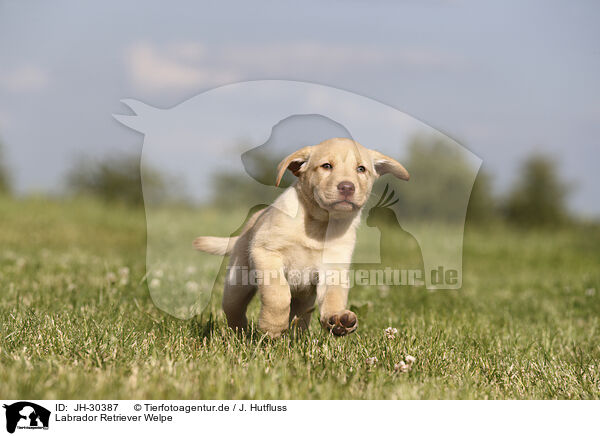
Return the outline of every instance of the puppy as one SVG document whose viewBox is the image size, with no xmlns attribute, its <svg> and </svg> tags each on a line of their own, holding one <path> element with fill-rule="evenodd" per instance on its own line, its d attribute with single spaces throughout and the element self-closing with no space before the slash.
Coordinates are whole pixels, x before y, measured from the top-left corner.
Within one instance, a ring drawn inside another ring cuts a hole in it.
<svg viewBox="0 0 600 436">
<path fill-rule="evenodd" d="M 319 303 L 321 326 L 337 336 L 344 336 L 355 331 L 358 326 L 357 315 L 346 309 L 348 293 L 348 273 L 356 238 L 356 229 L 360 221 L 361 209 L 369 198 L 374 181 L 380 176 L 387 173 L 404 180 L 410 179 L 407 170 L 397 161 L 347 138 L 332 138 L 317 145 L 304 147 L 288 156 L 278 165 L 276 187 L 288 169 L 298 178 L 296 182 L 282 193 L 270 207 L 256 213 L 250 218 L 239 236 L 230 238 L 199 237 L 193 242 L 196 249 L 218 255 L 230 255 L 222 305 L 230 327 L 234 329 L 247 328 L 246 308 L 258 290 L 261 303 L 259 328 L 272 337 L 277 337 L 288 328 L 291 322 L 299 328 L 308 328 L 315 300 Z M 303 279 L 299 279 L 297 271 L 302 271 Z M 248 281 L 249 275 L 257 280 Z"/>
</svg>

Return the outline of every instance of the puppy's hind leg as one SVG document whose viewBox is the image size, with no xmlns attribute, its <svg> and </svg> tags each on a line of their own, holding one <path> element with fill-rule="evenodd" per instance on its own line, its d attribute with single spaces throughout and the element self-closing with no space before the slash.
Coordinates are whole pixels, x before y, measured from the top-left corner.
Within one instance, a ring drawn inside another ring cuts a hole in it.
<svg viewBox="0 0 600 436">
<path fill-rule="evenodd" d="M 259 326 L 262 331 L 266 333 L 272 338 L 279 337 L 283 331 L 287 330 L 289 326 L 289 322 L 291 299 L 291 293 L 289 285 L 285 277 L 283 260 L 272 252 L 262 249 L 254 249 L 252 254 L 253 258 L 253 264 L 256 271 L 263 279 L 259 285 L 258 290 L 261 301 L 261 308 L 259 318 Z"/>
<path fill-rule="evenodd" d="M 316 292 L 311 295 L 304 295 L 300 297 L 296 297 L 292 298 L 290 313 L 290 323 L 291 327 L 294 327 L 301 331 L 308 330 L 311 318 L 315 308 Z"/>
<path fill-rule="evenodd" d="M 249 236 L 247 233 L 239 237 L 239 238 L 231 254 L 229 262 L 228 269 L 225 279 L 225 283 L 222 306 L 227 318 L 228 324 L 233 330 L 242 330 L 247 328 L 247 322 L 246 311 L 249 304 L 256 292 L 256 284 L 249 281 L 248 271 L 249 267 L 248 250 Z"/>
<path fill-rule="evenodd" d="M 247 322 L 246 311 L 249 304 L 256 292 L 256 285 L 243 282 L 243 276 L 237 267 L 234 271 L 229 271 L 225 280 L 225 284 L 222 305 L 222 307 L 226 315 L 229 327 L 235 330 L 242 330 L 247 328 Z"/>
<path fill-rule="evenodd" d="M 229 327 L 235 330 L 243 330 L 247 328 L 247 320 L 246 313 L 247 307 L 254 296 L 256 292 L 256 287 L 249 285 L 234 285 L 226 284 L 225 287 L 223 296 L 222 307 L 225 313 Z"/>
</svg>

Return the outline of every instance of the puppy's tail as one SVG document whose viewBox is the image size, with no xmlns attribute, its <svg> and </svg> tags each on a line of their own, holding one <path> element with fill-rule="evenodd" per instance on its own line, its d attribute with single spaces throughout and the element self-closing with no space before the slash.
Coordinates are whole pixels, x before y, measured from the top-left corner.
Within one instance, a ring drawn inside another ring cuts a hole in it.
<svg viewBox="0 0 600 436">
<path fill-rule="evenodd" d="M 193 242 L 193 247 L 197 250 L 205 252 L 216 255 L 229 255 L 233 249 L 233 248 L 239 237 L 222 237 L 202 236 L 197 238 Z"/>
</svg>

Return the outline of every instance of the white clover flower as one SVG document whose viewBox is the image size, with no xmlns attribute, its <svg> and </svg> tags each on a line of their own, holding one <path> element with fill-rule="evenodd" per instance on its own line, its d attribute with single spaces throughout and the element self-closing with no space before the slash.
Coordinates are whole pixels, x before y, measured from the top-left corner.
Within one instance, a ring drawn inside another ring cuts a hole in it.
<svg viewBox="0 0 600 436">
<path fill-rule="evenodd" d="M 127 267 L 122 267 L 118 270 L 119 276 L 124 277 L 128 277 L 130 273 L 130 269 Z"/>
<path fill-rule="evenodd" d="M 106 280 L 110 283 L 115 283 L 117 280 L 117 276 L 112 272 L 108 272 L 106 275 Z"/>
<path fill-rule="evenodd" d="M 158 278 L 153 278 L 149 284 L 149 287 L 154 289 L 160 287 L 160 283 L 161 283 L 159 279 Z"/>
<path fill-rule="evenodd" d="M 588 296 L 594 296 L 596 293 L 596 289 L 594 288 L 589 288 L 585 290 L 585 295 Z"/>
<path fill-rule="evenodd" d="M 394 365 L 394 369 L 396 372 L 400 372 L 403 373 L 407 372 L 411 369 L 410 366 L 403 361 L 400 361 L 400 362 Z"/>
<path fill-rule="evenodd" d="M 410 355 L 406 355 L 404 360 L 394 365 L 394 370 L 397 372 L 405 373 L 411 370 L 413 365 L 416 360 L 416 358 L 415 357 Z"/>
<path fill-rule="evenodd" d="M 368 357 L 366 360 L 366 364 L 370 366 L 374 366 L 378 361 L 377 357 Z"/>
<path fill-rule="evenodd" d="M 389 339 L 394 339 L 398 331 L 397 329 L 392 327 L 389 327 L 384 330 L 384 332 L 385 336 Z"/>
</svg>

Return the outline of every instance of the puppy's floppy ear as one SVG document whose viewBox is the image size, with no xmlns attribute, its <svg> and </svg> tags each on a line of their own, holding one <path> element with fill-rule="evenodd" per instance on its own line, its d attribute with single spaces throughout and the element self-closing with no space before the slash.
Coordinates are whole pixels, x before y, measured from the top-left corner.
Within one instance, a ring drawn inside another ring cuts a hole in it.
<svg viewBox="0 0 600 436">
<path fill-rule="evenodd" d="M 284 159 L 280 162 L 277 168 L 277 173 L 276 186 L 280 186 L 279 185 L 284 174 L 286 169 L 288 169 L 296 176 L 300 175 L 301 170 L 304 165 L 308 160 L 310 156 L 311 151 L 313 147 L 312 146 L 308 146 L 300 149 L 291 154 Z"/>
<path fill-rule="evenodd" d="M 391 174 L 400 179 L 408 181 L 410 177 L 408 172 L 399 162 L 392 158 L 374 150 L 369 150 L 370 154 L 372 158 L 375 169 L 378 175 Z"/>
</svg>

